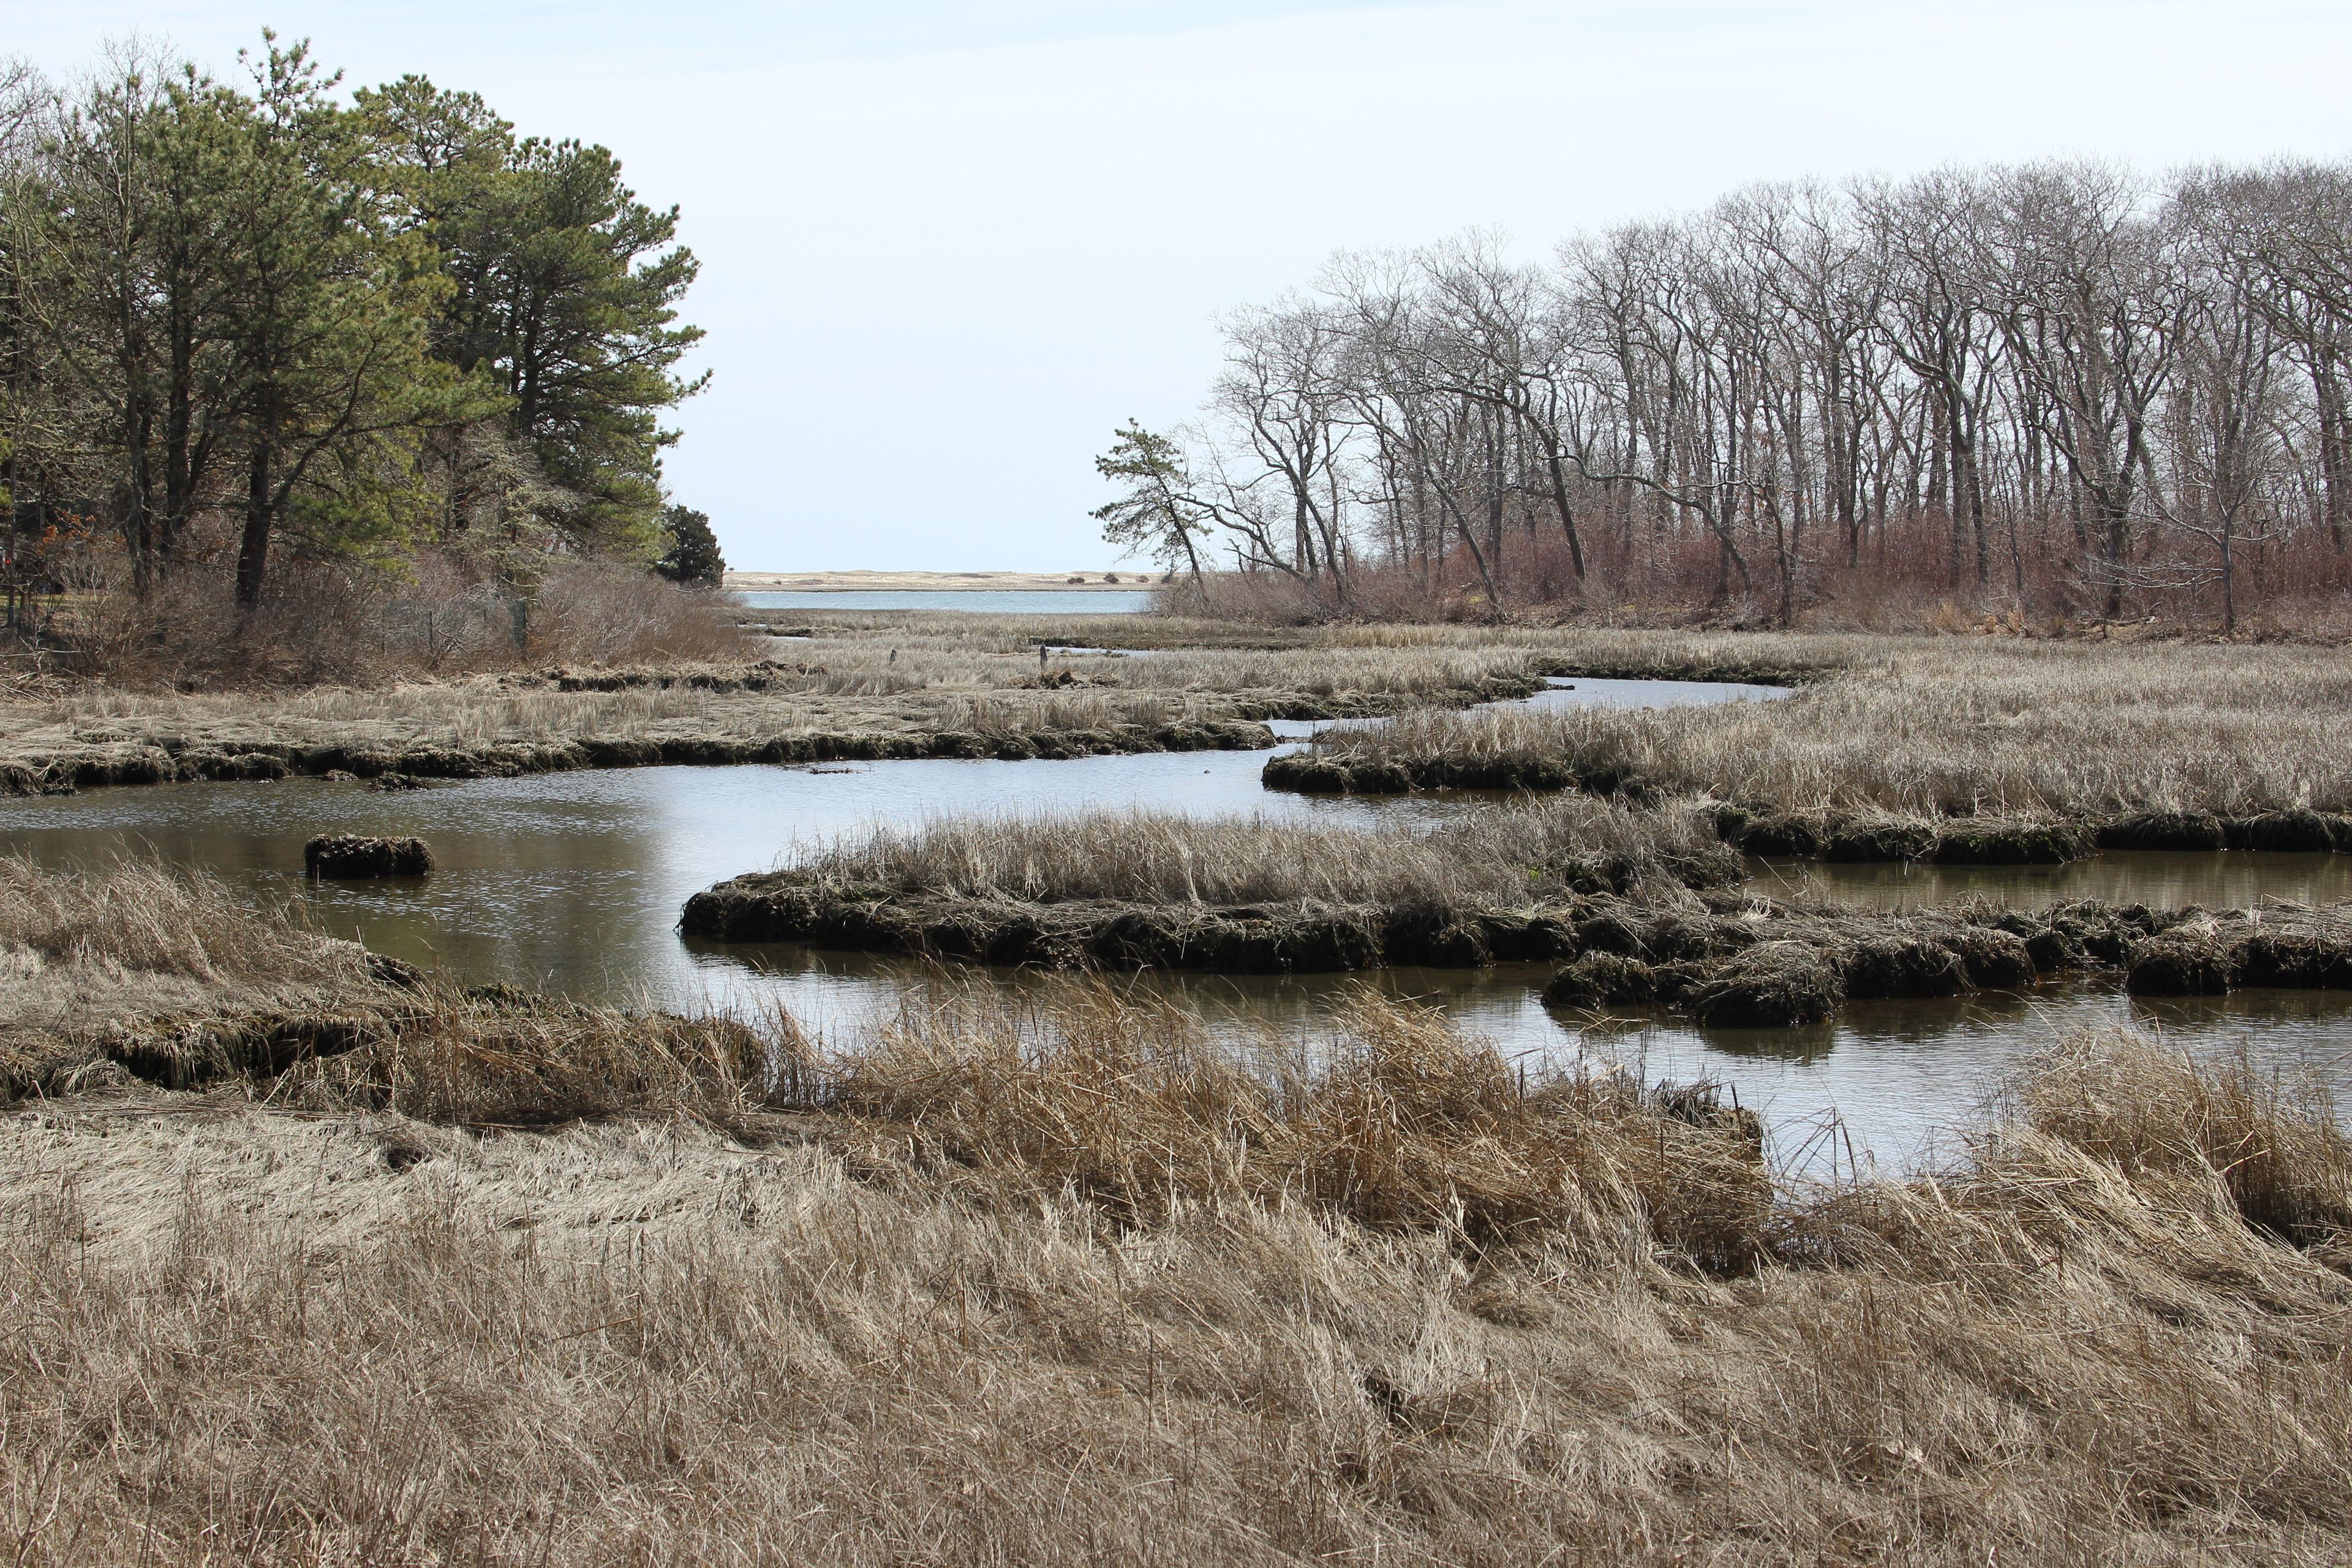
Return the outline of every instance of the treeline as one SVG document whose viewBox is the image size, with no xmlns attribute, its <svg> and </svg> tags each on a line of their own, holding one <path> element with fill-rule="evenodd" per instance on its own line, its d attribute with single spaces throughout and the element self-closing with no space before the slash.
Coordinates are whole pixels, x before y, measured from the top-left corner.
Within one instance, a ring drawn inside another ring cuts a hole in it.
<svg viewBox="0 0 2352 1568">
<path fill-rule="evenodd" d="M 677 215 L 638 201 L 605 148 L 520 135 L 479 98 L 415 77 L 344 96 L 301 47 L 265 41 L 234 84 L 139 47 L 118 50 L 87 80 L 60 89 L 21 66 L 0 71 L 0 482 L 5 491 L 11 586 L 80 574 L 75 585 L 144 595 L 172 582 L 207 584 L 251 617 L 289 560 L 387 566 L 397 582 L 427 552 L 445 574 L 523 584 L 550 558 L 717 559 L 706 525 L 677 508 L 666 540 L 662 415 L 698 388 L 677 367 L 701 333 L 677 318 L 698 262 L 675 238 Z"/>
<path fill-rule="evenodd" d="M 1520 602 L 1569 601 L 1597 609 L 1681 606 L 1786 626 L 1814 609 L 1860 617 L 1888 598 L 2075 619 L 2196 615 L 2234 627 L 2252 606 L 2344 599 L 2352 480 L 2352 166 L 2339 163 L 2200 168 L 2156 186 L 2112 167 L 2063 163 L 1942 171 L 1911 180 L 1750 188 L 1702 213 L 1573 237 L 1544 266 L 1514 266 L 1477 235 L 1407 254 L 1341 255 L 1309 289 L 1225 321 L 1226 363 L 1198 425 L 1162 437 L 1130 425 L 1098 467 L 1123 489 L 1100 513 L 1110 535 L 1190 574 L 1221 563 L 1308 607 L 1376 614 L 1444 603 L 1476 614 Z"/>
</svg>

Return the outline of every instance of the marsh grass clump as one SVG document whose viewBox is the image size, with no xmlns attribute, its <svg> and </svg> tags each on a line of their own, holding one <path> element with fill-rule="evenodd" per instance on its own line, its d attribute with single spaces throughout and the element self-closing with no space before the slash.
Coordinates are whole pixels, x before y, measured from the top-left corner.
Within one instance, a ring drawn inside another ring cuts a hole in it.
<svg viewBox="0 0 2352 1568">
<path fill-rule="evenodd" d="M 342 834 L 315 836 L 304 845 L 304 870 L 309 877 L 324 879 L 366 879 L 428 876 L 435 866 L 429 847 L 420 839 L 413 837 L 376 837 Z"/>
<path fill-rule="evenodd" d="M 1784 1028 L 1817 1023 L 1832 1016 L 1845 994 L 1842 977 L 1816 949 L 1799 942 L 1763 942 L 1715 966 L 1685 992 L 1685 1004 L 1698 1023 L 1717 1027 Z"/>
<path fill-rule="evenodd" d="M 1694 1100 L 1668 1116 L 1621 1079 L 1555 1072 L 1515 1073 L 1491 1047 L 1462 1037 L 1437 1014 L 1363 994 L 1332 1020 L 1328 1039 L 1307 1044 L 1270 1038 L 1247 1056 L 1209 1037 L 1195 1016 L 1167 1006 L 1137 1006 L 1100 983 L 1076 983 L 1055 992 L 1050 1006 L 1023 1013 L 973 988 L 909 1009 L 872 1045 L 840 1060 L 826 1108 L 990 1186 L 1010 1180 L 1077 1193 L 1126 1225 L 1160 1224 L 1194 1205 L 1297 1202 L 1371 1228 L 1442 1232 L 1474 1248 L 1555 1237 L 1589 1242 L 1629 1215 L 1656 1226 L 1660 1243 L 1720 1273 L 1744 1270 L 1759 1257 L 1773 1188 L 1749 1126 Z"/>
<path fill-rule="evenodd" d="M 801 1091 L 805 1054 L 796 1031 L 779 1019 L 760 1029 L 738 1020 L 586 1005 L 500 988 L 461 988 L 316 931 L 297 905 L 253 906 L 208 876 L 136 860 L 80 871 L 50 871 L 21 859 L 0 859 L 0 1096 L 53 1095 L 92 1083 L 137 1080 L 175 1091 L 236 1084 L 321 1110 L 370 1110 L 473 1125 L 551 1125 L 585 1118 L 684 1113 L 726 1118 L 780 1102 Z"/>
<path fill-rule="evenodd" d="M 289 981 L 325 984 L 353 980 L 367 973 L 365 952 L 355 944 L 328 939 L 307 925 L 293 904 L 262 909 L 243 903 L 212 876 L 132 858 L 100 868 L 66 870 L 45 868 L 22 857 L 0 858 L 0 944 L 58 964 L 88 970 L 133 972 L 204 982 Z"/>
<path fill-rule="evenodd" d="M 1250 972 L 1363 968 L 1383 963 L 1481 964 L 1496 957 L 1557 957 L 1565 936 L 1554 907 L 1582 893 L 1625 892 L 1649 883 L 1714 888 L 1737 879 L 1737 863 L 1695 813 L 1650 813 L 1567 796 L 1413 834 L 1248 819 L 1206 821 L 1141 812 L 1065 817 L 940 819 L 912 830 L 881 828 L 820 847 L 786 869 L 740 877 L 694 896 L 680 918 L 686 934 L 731 942 L 795 940 L 862 949 L 1048 966 L 1181 967 Z"/>
<path fill-rule="evenodd" d="M 328 938 L 309 925 L 297 906 L 255 907 L 236 899 L 215 879 L 138 859 L 74 870 L 50 870 L 20 858 L 0 858 L 0 1096 L 57 1091 L 89 1078 L 107 1076 L 152 1048 L 168 1058 L 243 1062 L 280 1049 L 274 1041 L 289 1019 L 332 1010 L 336 997 L 375 990 L 383 969 L 357 944 Z"/>
<path fill-rule="evenodd" d="M 1155 903 L 1231 905 L 1309 901 L 1339 904 L 1497 903 L 1571 887 L 1579 879 L 1626 887 L 1648 875 L 1709 885 L 1734 878 L 1737 870 L 1695 815 L 1645 812 L 1568 797 L 1413 832 L 1241 817 L 1205 820 L 1141 810 L 1057 816 L 934 818 L 915 828 L 880 828 L 826 843 L 798 861 L 799 869 L 846 882 L 875 882 L 897 891 L 999 896 L 1041 902 L 1102 900 Z"/>
<path fill-rule="evenodd" d="M 1678 1008 L 1710 1027 L 1784 1028 L 1820 1023 L 1849 998 L 1934 998 L 1972 992 L 2028 990 L 2046 976 L 2083 969 L 2100 952 L 2124 951 L 2144 932 L 2104 906 L 2073 902 L 2033 915 L 1980 903 L 1907 915 L 1788 904 L 1768 899 L 1717 896 L 1705 911 L 1622 900 L 1591 900 L 1574 923 L 1575 957 L 1545 987 L 1547 1005 L 1583 1012 L 1626 1006 Z"/>
<path fill-rule="evenodd" d="M 2352 1142 L 2323 1086 L 2263 1068 L 2245 1051 L 2197 1059 L 2137 1035 L 2113 1031 L 2071 1038 L 2040 1058 L 2021 1076 L 2013 1096 L 2024 1126 L 2144 1180 L 2180 1179 L 2221 1194 L 2252 1226 L 2299 1247 L 2338 1247 L 2352 1236 Z"/>
<path fill-rule="evenodd" d="M 2136 994 L 2154 995 L 2214 995 L 2246 987 L 2297 989 L 2352 989 L 2352 910 L 2342 905 L 2315 907 L 2273 900 L 2252 910 L 2184 910 L 2166 919 L 2128 956 L 2127 987 Z"/>
<path fill-rule="evenodd" d="M 493 988 L 465 990 L 430 982 L 368 1013 L 341 1050 L 309 1053 L 290 1066 L 273 1094 L 288 1103 L 324 1109 L 380 1111 L 424 1121 L 477 1127 L 535 1127 L 620 1116 L 693 1114 L 724 1119 L 782 1103 L 799 1086 L 793 1070 L 806 1049 L 788 1025 L 762 1029 L 727 1016 L 693 1017 L 586 1005 Z"/>
</svg>

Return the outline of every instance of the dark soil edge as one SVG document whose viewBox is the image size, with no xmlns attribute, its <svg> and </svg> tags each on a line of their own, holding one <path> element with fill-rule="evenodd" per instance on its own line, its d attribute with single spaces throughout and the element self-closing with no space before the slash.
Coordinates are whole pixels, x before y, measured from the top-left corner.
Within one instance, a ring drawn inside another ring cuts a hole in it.
<svg viewBox="0 0 2352 1568">
<path fill-rule="evenodd" d="M 374 746 L 255 742 L 198 747 L 173 742 L 138 746 L 124 752 L 67 754 L 39 764 L 0 763 L 0 795 L 63 794 L 78 788 L 345 773 L 369 779 L 389 774 L 450 779 L 657 765 L 793 764 L 840 761 L 942 758 L 1015 760 L 1213 750 L 1265 750 L 1276 742 L 1264 724 L 1234 719 L 1160 725 L 1009 732 L 804 733 L 762 737 L 592 738 L 560 743 L 496 745 L 475 749 L 425 747 L 394 750 Z"/>
<path fill-rule="evenodd" d="M 1748 855 L 1856 863 L 1922 862 L 1952 865 L 2053 865 L 2084 858 L 2097 849 L 2250 850 L 2352 854 L 2352 815 L 2298 809 L 2231 816 L 2200 812 L 2141 811 L 2105 818 L 2059 819 L 1958 817 L 1922 818 L 1829 811 L 1790 813 L 1726 804 L 1714 810 L 1718 836 Z M 1645 803 L 1664 798 L 1660 789 L 1638 774 L 1610 770 L 1580 775 L 1558 759 L 1521 756 L 1351 763 L 1309 750 L 1271 758 L 1261 775 L 1264 787 L 1306 794 L 1391 795 L 1445 788 L 1555 793 L 1572 790 Z"/>
<path fill-rule="evenodd" d="M 784 942 L 963 963 L 1115 971 L 1158 969 L 1230 973 L 1339 973 L 1392 966 L 1474 967 L 1502 960 L 1565 963 L 1544 994 L 1555 1007 L 1667 1006 L 1715 1026 L 1780 1027 L 1823 1021 L 1846 999 L 1937 998 L 1982 991 L 2021 991 L 2054 976 L 2110 971 L 2138 994 L 2213 994 L 2240 985 L 2352 990 L 2352 925 L 2335 913 L 2219 914 L 2074 900 L 2035 913 L 1978 905 L 1940 911 L 1809 910 L 1724 890 L 1700 895 L 1706 913 L 1657 910 L 1605 892 L 1513 908 L 1465 909 L 1424 903 L 1392 906 L 1164 906 L 1097 900 L 1058 902 L 919 893 L 775 871 L 732 879 L 689 899 L 678 924 L 683 935 L 722 943 Z"/>
</svg>

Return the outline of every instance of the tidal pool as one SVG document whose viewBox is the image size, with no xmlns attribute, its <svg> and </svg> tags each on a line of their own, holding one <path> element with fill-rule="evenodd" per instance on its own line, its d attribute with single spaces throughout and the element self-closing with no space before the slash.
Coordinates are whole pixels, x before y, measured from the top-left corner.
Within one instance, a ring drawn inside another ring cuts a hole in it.
<svg viewBox="0 0 2352 1568">
<path fill-rule="evenodd" d="M 392 794 L 318 779 L 139 787 L 0 801 L 0 848 L 57 867 L 148 855 L 211 871 L 248 893 L 303 900 L 322 927 L 471 983 L 504 981 L 589 997 L 684 1009 L 783 1006 L 816 1030 L 843 1037 L 887 1016 L 933 974 L 919 962 L 799 948 L 688 944 L 674 924 L 690 893 L 843 831 L 950 815 L 1127 809 L 1425 827 L 1508 805 L 1469 793 L 1368 799 L 1305 796 L 1261 788 L 1264 752 L 1166 753 L 1031 762 L 922 760 L 801 767 L 652 768 L 470 781 Z M 2140 1006 L 2105 991 L 2054 990 L 2024 998 L 1850 1004 L 1834 1025 L 1805 1031 L 1699 1031 L 1668 1019 L 1592 1020 L 1552 1016 L 1536 999 L 1548 967 L 1507 964 L 1483 971 L 1395 970 L 1360 975 L 1276 977 L 1146 975 L 1118 982 L 1191 1007 L 1224 1031 L 1319 1031 L 1340 1002 L 1364 985 L 1434 1004 L 1513 1056 L 1542 1060 L 1611 1059 L 1656 1079 L 1718 1078 L 1766 1116 L 1785 1152 L 1815 1165 L 1853 1151 L 1908 1163 L 1977 1115 L 1991 1089 L 2029 1053 L 2081 1023 L 2137 1018 L 2192 1049 L 2248 1041 L 2267 1061 L 2352 1088 L 2352 995 L 2244 994 L 2219 1002 Z M 1762 885 L 1899 907 L 1975 893 L 2028 905 L 2076 895 L 2211 905 L 2352 897 L 2352 858 L 2242 854 L 2110 856 L 2050 870 L 1754 865 Z M 303 840 L 329 831 L 419 835 L 435 849 L 436 875 L 418 883 L 317 885 L 300 877 Z M 1667 682 L 1580 680 L 1557 683 L 1531 704 L 1666 705 L 1785 697 L 1778 689 Z M 979 970 L 992 984 L 1030 988 L 1039 976 Z M 1318 726 L 1276 724 L 1292 740 Z"/>
</svg>

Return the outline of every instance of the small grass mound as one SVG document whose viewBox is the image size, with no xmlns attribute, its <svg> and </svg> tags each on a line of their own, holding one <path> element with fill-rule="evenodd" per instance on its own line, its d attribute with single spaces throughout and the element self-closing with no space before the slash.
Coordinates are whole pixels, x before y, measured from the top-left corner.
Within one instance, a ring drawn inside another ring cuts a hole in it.
<svg viewBox="0 0 2352 1568">
<path fill-rule="evenodd" d="M 2281 903 L 2249 911 L 2183 911 L 2128 954 L 2126 989 L 2138 995 L 2216 995 L 2244 987 L 2305 989 L 2352 989 L 2352 911 L 2342 905 L 2316 908 Z"/>
<path fill-rule="evenodd" d="M 1738 862 L 1694 812 L 1648 812 L 1570 796 L 1416 835 L 1257 821 L 1203 821 L 1151 814 L 937 821 L 918 831 L 880 830 L 824 847 L 790 868 L 734 878 L 688 900 L 679 927 L 688 936 L 733 942 L 794 941 L 850 949 L 1049 967 L 1174 968 L 1247 973 L 1349 970 L 1385 964 L 1476 965 L 1496 958 L 1554 960 L 1573 952 L 1577 899 L 1658 888 L 1716 888 L 1738 879 Z"/>
<path fill-rule="evenodd" d="M 434 870 L 433 854 L 422 839 L 412 837 L 377 837 L 341 834 L 313 837 L 304 846 L 305 874 L 318 879 L 352 880 L 427 876 Z"/>
</svg>

